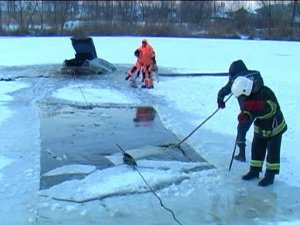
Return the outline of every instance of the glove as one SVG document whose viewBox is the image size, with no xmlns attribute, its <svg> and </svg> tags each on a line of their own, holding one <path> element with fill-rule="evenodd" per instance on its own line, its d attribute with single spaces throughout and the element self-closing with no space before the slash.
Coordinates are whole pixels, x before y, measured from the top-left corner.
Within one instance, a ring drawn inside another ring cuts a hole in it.
<svg viewBox="0 0 300 225">
<path fill-rule="evenodd" d="M 134 74 L 130 71 L 128 71 L 127 74 L 128 74 L 125 78 L 125 80 L 127 80 Z"/>
<path fill-rule="evenodd" d="M 249 100 L 251 101 L 245 101 L 244 104 L 244 108 L 245 110 L 254 111 L 260 111 L 264 109 L 265 105 L 263 101 L 253 100 Z"/>
<path fill-rule="evenodd" d="M 156 64 L 155 64 L 151 65 L 151 66 L 148 71 L 151 72 L 157 72 L 158 69 Z"/>
<path fill-rule="evenodd" d="M 156 60 L 155 57 L 152 57 L 153 64 L 156 64 Z"/>
<path fill-rule="evenodd" d="M 243 112 L 241 112 L 238 116 L 238 120 L 240 123 L 244 123 L 249 119 L 249 115 Z"/>
<path fill-rule="evenodd" d="M 223 109 L 225 108 L 225 101 L 224 103 L 223 99 L 219 99 L 219 97 L 217 101 L 218 107 L 218 108 Z"/>
</svg>

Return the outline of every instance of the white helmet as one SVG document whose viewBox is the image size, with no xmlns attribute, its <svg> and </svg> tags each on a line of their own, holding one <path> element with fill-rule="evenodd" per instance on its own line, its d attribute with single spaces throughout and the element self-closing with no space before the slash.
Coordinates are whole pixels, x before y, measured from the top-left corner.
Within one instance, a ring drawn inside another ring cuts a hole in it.
<svg viewBox="0 0 300 225">
<path fill-rule="evenodd" d="M 231 90 L 232 94 L 236 97 L 240 97 L 238 96 L 243 95 L 249 96 L 251 93 L 253 85 L 253 80 L 250 79 L 243 76 L 240 76 L 236 78 L 232 85 Z"/>
</svg>

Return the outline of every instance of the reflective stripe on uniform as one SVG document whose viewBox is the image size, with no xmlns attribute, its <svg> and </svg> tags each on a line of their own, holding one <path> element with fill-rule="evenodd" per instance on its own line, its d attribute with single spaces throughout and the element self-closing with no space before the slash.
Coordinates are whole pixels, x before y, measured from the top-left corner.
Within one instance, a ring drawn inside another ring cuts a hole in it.
<svg viewBox="0 0 300 225">
<path fill-rule="evenodd" d="M 280 168 L 280 163 L 268 163 L 267 161 L 266 166 L 266 168 L 269 170 L 279 170 Z"/>
<path fill-rule="evenodd" d="M 277 104 L 274 102 L 270 100 L 269 100 L 265 103 L 269 104 L 269 105 L 271 109 L 272 110 L 268 113 L 262 116 L 256 117 L 259 119 L 264 120 L 269 119 L 273 116 L 275 115 L 277 107 Z"/>
<path fill-rule="evenodd" d="M 241 113 L 248 115 L 251 119 L 252 115 L 251 112 L 247 111 L 248 110 L 243 110 L 243 112 Z"/>
<path fill-rule="evenodd" d="M 252 160 L 251 159 L 250 166 L 255 167 L 261 168 L 263 165 L 263 161 L 257 160 Z"/>
<path fill-rule="evenodd" d="M 276 136 L 278 134 L 285 128 L 286 124 L 285 120 L 283 119 L 281 123 L 276 127 L 272 130 L 267 130 L 261 129 L 257 126 L 255 124 L 254 128 L 254 132 L 263 136 L 264 137 L 268 138 L 269 137 Z"/>
</svg>

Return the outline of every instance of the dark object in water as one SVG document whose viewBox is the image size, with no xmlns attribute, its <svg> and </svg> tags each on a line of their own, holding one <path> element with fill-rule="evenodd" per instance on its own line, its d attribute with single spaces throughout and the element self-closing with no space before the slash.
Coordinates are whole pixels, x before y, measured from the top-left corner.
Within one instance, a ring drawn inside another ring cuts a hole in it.
<svg viewBox="0 0 300 225">
<path fill-rule="evenodd" d="M 71 39 L 73 47 L 76 53 L 75 58 L 71 59 L 64 60 L 61 70 L 62 73 L 71 74 L 102 74 L 110 72 L 116 70 L 114 65 L 98 57 L 96 51 L 93 41 L 91 37 L 87 37 L 79 38 L 72 37 Z"/>
<path fill-rule="evenodd" d="M 138 166 L 137 165 L 137 164 L 134 159 L 131 155 L 127 153 L 123 153 L 123 160 L 124 164 L 126 164 L 132 167 Z"/>
<path fill-rule="evenodd" d="M 129 154 L 125 152 L 125 150 L 120 147 L 122 146 L 120 146 L 117 144 L 116 144 L 120 151 L 121 150 L 123 154 L 123 163 L 128 165 L 132 167 L 138 166 L 137 165 L 137 164 L 133 157 Z"/>
</svg>

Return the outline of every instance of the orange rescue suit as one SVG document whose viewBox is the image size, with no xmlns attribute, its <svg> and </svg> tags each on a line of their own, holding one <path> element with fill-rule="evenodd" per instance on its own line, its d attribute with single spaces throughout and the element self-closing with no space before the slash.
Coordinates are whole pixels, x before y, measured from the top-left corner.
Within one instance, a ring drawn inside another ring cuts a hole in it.
<svg viewBox="0 0 300 225">
<path fill-rule="evenodd" d="M 153 64 L 153 57 L 155 56 L 153 50 L 152 46 L 151 46 L 148 44 L 144 45 L 142 45 L 139 49 L 141 53 L 140 59 L 144 66 L 149 66 Z"/>
</svg>

